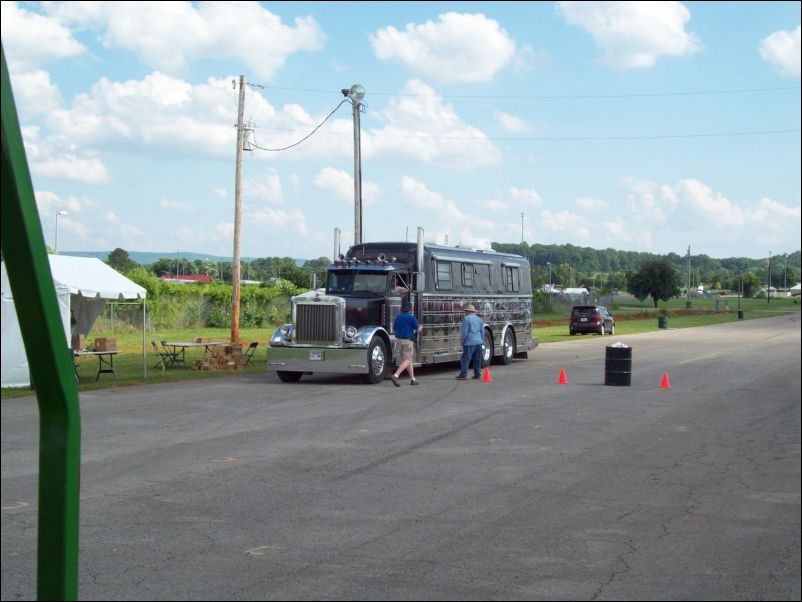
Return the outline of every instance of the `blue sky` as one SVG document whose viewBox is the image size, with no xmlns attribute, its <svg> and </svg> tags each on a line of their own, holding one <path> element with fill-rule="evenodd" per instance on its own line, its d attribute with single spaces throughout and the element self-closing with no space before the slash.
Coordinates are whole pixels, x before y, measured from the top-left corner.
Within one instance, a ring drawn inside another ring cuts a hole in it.
<svg viewBox="0 0 802 602">
<path fill-rule="evenodd" d="M 169 2 L 2 2 L 2 37 L 46 241 L 53 246 L 58 210 L 59 250 L 192 252 L 231 256 L 233 244 L 237 93 L 231 82 L 246 76 L 245 115 L 257 146 L 281 149 L 311 133 L 343 99 L 340 90 L 359 82 L 366 90 L 362 129 L 363 237 L 365 241 L 414 239 L 417 225 L 430 237 L 455 243 L 481 239 L 512 243 L 527 242 L 666 253 L 761 257 L 800 249 L 800 2 L 275 2 L 201 3 Z M 244 153 L 242 256 L 331 257 L 335 226 L 349 245 L 354 238 L 353 131 L 351 105 L 345 104 L 307 141 L 286 151 Z"/>
</svg>

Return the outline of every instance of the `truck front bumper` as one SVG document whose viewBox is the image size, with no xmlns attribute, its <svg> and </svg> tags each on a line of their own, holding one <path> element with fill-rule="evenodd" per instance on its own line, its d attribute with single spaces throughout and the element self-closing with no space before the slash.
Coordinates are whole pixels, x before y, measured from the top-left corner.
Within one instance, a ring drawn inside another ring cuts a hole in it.
<svg viewBox="0 0 802 602">
<path fill-rule="evenodd" d="M 367 352 L 365 348 L 327 348 L 285 347 L 272 347 L 268 350 L 267 371 L 303 372 L 308 373 L 324 372 L 362 374 L 368 373 Z"/>
</svg>

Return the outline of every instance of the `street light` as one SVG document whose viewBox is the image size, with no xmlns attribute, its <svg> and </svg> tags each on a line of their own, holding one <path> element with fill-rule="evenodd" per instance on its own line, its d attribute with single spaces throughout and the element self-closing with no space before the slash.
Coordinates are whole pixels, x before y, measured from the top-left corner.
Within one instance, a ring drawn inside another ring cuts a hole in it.
<svg viewBox="0 0 802 602">
<path fill-rule="evenodd" d="M 552 283 L 551 264 L 551 262 L 547 262 L 547 264 L 549 271 L 549 284 L 551 288 Z"/>
<path fill-rule="evenodd" d="M 525 216 L 524 212 L 521 212 L 521 242 L 523 245 L 524 241 L 524 216 Z"/>
<path fill-rule="evenodd" d="M 54 248 L 55 254 L 58 254 L 58 220 L 59 216 L 69 215 L 68 211 L 60 210 L 56 212 L 55 231 L 55 246 Z"/>
<path fill-rule="evenodd" d="M 364 87 L 358 84 L 353 84 L 350 89 L 341 89 L 343 96 L 350 99 L 353 106 L 354 138 L 354 182 L 355 204 L 355 218 L 354 245 L 361 244 L 362 240 L 362 220 L 361 187 L 361 151 L 360 128 L 360 112 L 365 110 L 362 101 L 365 95 L 365 91 Z"/>
</svg>

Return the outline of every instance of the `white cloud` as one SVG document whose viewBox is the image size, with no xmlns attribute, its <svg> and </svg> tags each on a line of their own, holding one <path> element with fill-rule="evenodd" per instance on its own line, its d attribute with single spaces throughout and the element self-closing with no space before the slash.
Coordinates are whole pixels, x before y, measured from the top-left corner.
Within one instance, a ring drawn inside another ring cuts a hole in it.
<svg viewBox="0 0 802 602">
<path fill-rule="evenodd" d="M 38 116 L 46 116 L 52 113 L 63 109 L 63 104 L 59 90 L 50 80 L 50 75 L 47 71 L 35 70 L 36 71 L 23 72 L 11 76 L 12 85 L 14 92 L 15 103 L 21 120 L 29 119 Z"/>
<path fill-rule="evenodd" d="M 236 107 L 229 79 L 210 79 L 206 83 L 193 86 L 183 81 L 155 71 L 140 81 L 112 82 L 104 78 L 92 86 L 91 92 L 78 95 L 70 108 L 52 112 L 46 120 L 51 132 L 48 142 L 51 146 L 88 145 L 113 148 L 118 151 L 126 146 L 145 147 L 159 146 L 163 152 L 180 151 L 186 155 L 204 155 L 229 156 L 236 139 L 236 129 L 231 126 L 236 120 Z M 252 100 L 250 107 L 255 111 L 259 105 Z"/>
<path fill-rule="evenodd" d="M 17 2 L 3 1 L 0 5 L 0 26 L 4 50 L 9 61 L 9 70 L 12 75 L 40 67 L 43 63 L 79 55 L 86 51 L 85 47 L 74 39 L 70 31 L 53 19 L 22 8 Z"/>
<path fill-rule="evenodd" d="M 262 78 L 271 78 L 281 69 L 289 56 L 300 51 L 317 51 L 323 47 L 326 37 L 313 17 L 295 18 L 293 26 L 283 23 L 282 19 L 256 2 L 135 2 L 67 2 L 47 4 L 51 15 L 59 22 L 98 31 L 103 44 L 109 48 L 122 48 L 137 52 L 141 61 L 150 67 L 172 74 L 184 74 L 191 62 L 201 59 L 239 59 L 247 66 L 249 71 Z"/>
<path fill-rule="evenodd" d="M 102 184 L 111 180 L 104 164 L 98 158 L 81 158 L 71 154 L 66 154 L 61 156 L 30 162 L 31 172 L 36 175 L 46 177 L 68 181 L 73 181 L 88 184 Z"/>
<path fill-rule="evenodd" d="M 537 207 L 541 206 L 543 202 L 539 193 L 534 189 L 525 189 L 514 187 L 510 187 L 509 192 L 511 199 L 517 203 L 524 205 L 529 205 Z"/>
<path fill-rule="evenodd" d="M 494 114 L 495 119 L 500 128 L 506 132 L 517 133 L 529 133 L 534 131 L 534 127 L 524 119 L 518 117 L 502 111 L 495 111 Z"/>
<path fill-rule="evenodd" d="M 581 241 L 589 241 L 592 230 L 591 222 L 584 217 L 574 212 L 564 210 L 560 211 L 543 210 L 540 215 L 540 219 L 538 224 L 538 228 L 552 233 L 562 235 L 564 240 L 572 240 L 577 238 Z"/>
<path fill-rule="evenodd" d="M 786 77 L 800 78 L 800 55 L 802 54 L 800 40 L 800 25 L 792 31 L 778 31 L 771 34 L 762 40 L 759 47 L 759 51 L 762 58 L 775 66 L 779 73 Z"/>
<path fill-rule="evenodd" d="M 601 63 L 615 69 L 626 69 L 650 67 L 656 63 L 657 59 L 664 56 L 681 57 L 689 55 L 700 49 L 701 45 L 696 35 L 685 31 L 685 26 L 690 19 L 690 11 L 680 2 L 665 1 L 633 2 L 557 2 L 557 10 L 569 24 L 575 25 L 587 31 L 602 50 Z"/>
<path fill-rule="evenodd" d="M 607 209 L 608 205 L 605 201 L 589 197 L 582 197 L 575 200 L 575 204 L 581 209 L 588 211 L 600 212 Z"/>
<path fill-rule="evenodd" d="M 725 228 L 740 227 L 745 224 L 745 215 L 741 208 L 710 187 L 695 179 L 685 179 L 678 182 L 672 189 L 683 208 L 686 208 L 695 213 L 697 218 L 705 221 L 708 227 L 720 229 Z"/>
<path fill-rule="evenodd" d="M 303 239 L 309 238 L 309 230 L 303 212 L 297 209 L 289 210 L 285 210 L 270 208 L 261 208 L 256 210 L 246 211 L 243 222 L 247 222 L 248 227 L 275 229 L 283 231 L 289 231 L 293 237 L 300 237 Z"/>
<path fill-rule="evenodd" d="M 463 14 L 451 12 L 440 16 L 437 22 L 430 21 L 417 25 L 410 22 L 402 32 L 391 26 L 381 29 L 369 36 L 375 55 L 382 61 L 397 60 L 408 69 L 425 78 L 444 83 L 457 82 L 481 82 L 491 80 L 495 74 L 514 58 L 516 48 L 514 42 L 498 22 L 481 14 Z"/>
<path fill-rule="evenodd" d="M 284 202 L 280 177 L 274 169 L 269 169 L 267 173 L 247 179 L 243 187 L 245 196 L 249 200 L 255 200 L 270 203 L 280 203 Z"/>
<path fill-rule="evenodd" d="M 394 158 L 402 157 L 426 163 L 439 163 L 460 170 L 470 170 L 478 167 L 498 164 L 501 160 L 501 153 L 482 131 L 464 122 L 451 105 L 444 103 L 441 97 L 430 87 L 419 80 L 411 80 L 405 86 L 400 96 L 391 99 L 387 108 L 380 113 L 389 125 L 379 129 L 371 129 L 363 140 L 363 156 L 388 155 Z"/>
<path fill-rule="evenodd" d="M 340 200 L 350 203 L 354 202 L 355 195 L 353 178 L 351 174 L 343 170 L 339 170 L 330 167 L 326 167 L 315 176 L 314 182 L 317 187 L 331 193 Z M 381 191 L 379 186 L 375 182 L 367 181 L 362 181 L 362 199 L 363 205 L 368 206 L 377 204 L 381 199 Z"/>
<path fill-rule="evenodd" d="M 436 225 L 435 230 L 443 230 L 447 233 L 465 238 L 486 238 L 489 232 L 494 230 L 494 223 L 480 218 L 474 213 L 466 213 L 460 210 L 456 203 L 429 189 L 426 185 L 405 175 L 400 182 L 400 192 L 404 200 L 419 208 L 424 209 L 431 223 Z"/>
<path fill-rule="evenodd" d="M 174 200 L 175 199 L 162 198 L 159 202 L 159 206 L 165 209 L 173 211 L 184 212 L 192 212 L 195 210 L 195 206 L 191 203 Z"/>
</svg>

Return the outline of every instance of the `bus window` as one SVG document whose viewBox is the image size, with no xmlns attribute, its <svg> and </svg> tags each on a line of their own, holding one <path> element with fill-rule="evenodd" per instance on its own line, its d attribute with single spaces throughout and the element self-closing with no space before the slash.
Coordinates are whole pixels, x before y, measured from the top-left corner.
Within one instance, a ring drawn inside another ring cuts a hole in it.
<svg viewBox="0 0 802 602">
<path fill-rule="evenodd" d="M 474 269 L 473 264 L 466 264 L 461 264 L 462 278 L 462 282 L 463 286 L 468 287 L 473 287 L 474 279 Z"/>
<path fill-rule="evenodd" d="M 502 267 L 505 291 L 510 292 L 517 292 L 520 288 L 520 279 L 518 266 L 503 265 Z"/>
<path fill-rule="evenodd" d="M 451 263 L 437 260 L 436 263 L 436 273 L 437 277 L 436 281 L 438 290 L 452 290 Z"/>
</svg>

